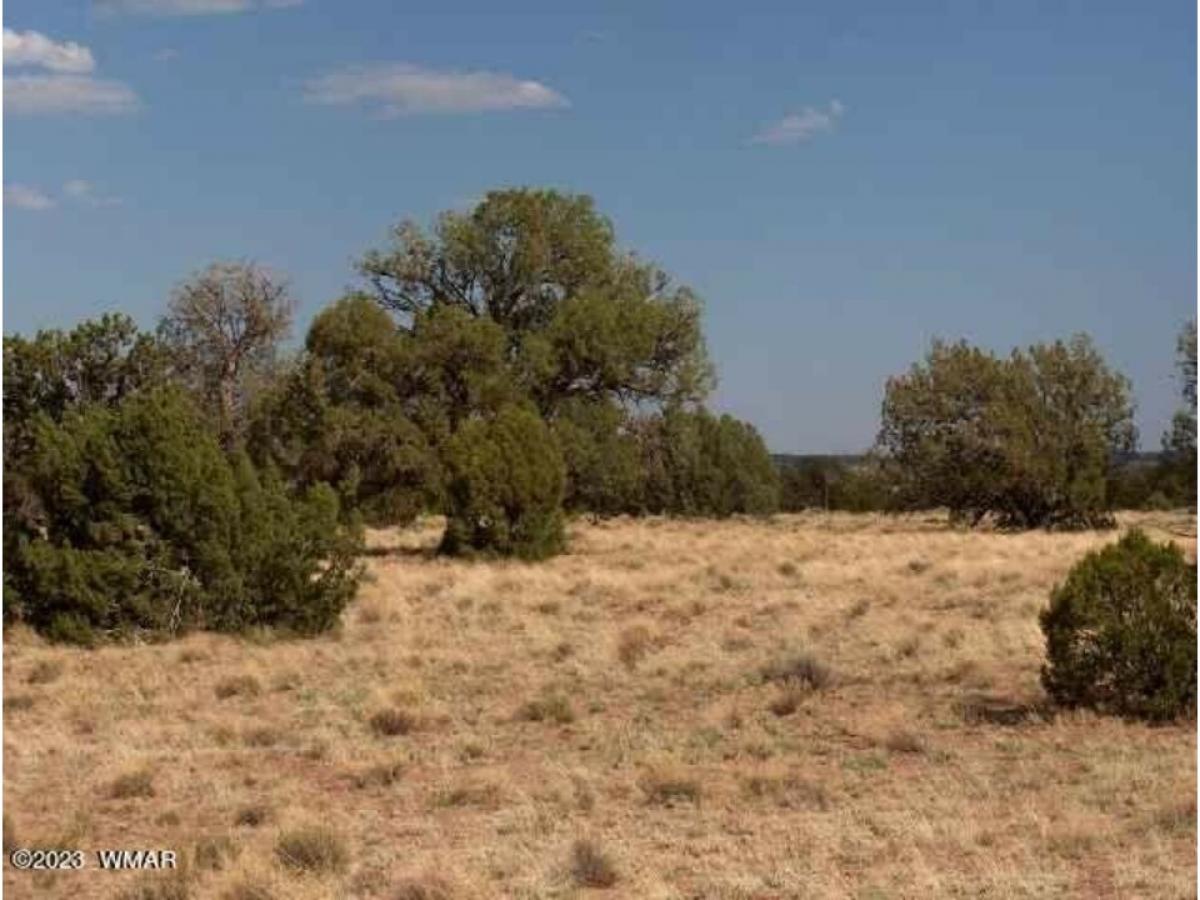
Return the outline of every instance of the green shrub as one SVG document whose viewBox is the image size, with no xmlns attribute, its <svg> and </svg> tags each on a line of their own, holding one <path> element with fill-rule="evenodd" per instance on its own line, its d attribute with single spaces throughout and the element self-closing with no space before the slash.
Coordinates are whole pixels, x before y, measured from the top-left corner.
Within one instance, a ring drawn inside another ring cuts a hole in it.
<svg viewBox="0 0 1200 900">
<path fill-rule="evenodd" d="M 358 533 L 338 525 L 338 499 L 327 485 L 316 485 L 299 498 L 292 497 L 273 471 L 257 472 L 244 455 L 226 456 L 209 425 L 178 389 L 160 388 L 134 393 L 120 402 L 69 407 L 58 420 L 38 412 L 28 430 L 28 450 L 5 458 L 5 475 L 20 478 L 24 497 L 22 513 L 5 508 L 5 617 L 24 621 L 53 639 L 88 644 L 100 633 L 175 632 L 192 627 L 229 630 L 268 625 L 307 635 L 331 627 L 358 584 Z"/>
<path fill-rule="evenodd" d="M 448 475 L 447 506 L 448 522 L 441 549 L 449 553 L 480 551 L 531 559 L 543 559 L 560 551 L 564 544 L 562 505 L 565 475 L 562 455 L 551 431 L 537 414 L 521 407 L 507 406 L 492 419 L 472 419 L 461 426 L 448 443 L 446 454 Z"/>
<path fill-rule="evenodd" d="M 1055 700 L 1067 706 L 1086 706 L 1107 712 L 1161 721 L 1196 711 L 1196 566 L 1188 564 L 1176 545 L 1154 543 L 1136 529 L 1114 544 L 1089 554 L 1071 570 L 1065 582 L 1053 591 L 1049 607 L 1040 616 L 1047 643 L 1047 660 L 1042 673 L 1044 687 Z"/>
</svg>

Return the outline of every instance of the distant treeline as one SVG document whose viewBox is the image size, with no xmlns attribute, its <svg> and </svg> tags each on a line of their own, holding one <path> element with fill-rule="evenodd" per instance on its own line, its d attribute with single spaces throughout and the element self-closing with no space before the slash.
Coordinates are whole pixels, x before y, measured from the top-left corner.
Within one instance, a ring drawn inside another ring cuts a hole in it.
<svg viewBox="0 0 1200 900">
<path fill-rule="evenodd" d="M 793 454 L 772 454 L 780 480 L 779 509 L 785 512 L 820 510 L 856 512 L 897 512 L 903 508 L 893 486 L 889 487 L 888 475 L 878 458 L 870 454 Z M 1161 510 L 1195 506 L 1195 494 L 1187 474 L 1187 461 L 1168 451 L 1134 453 L 1115 460 L 1107 476 L 1106 496 L 1109 507 L 1115 510 Z"/>
</svg>

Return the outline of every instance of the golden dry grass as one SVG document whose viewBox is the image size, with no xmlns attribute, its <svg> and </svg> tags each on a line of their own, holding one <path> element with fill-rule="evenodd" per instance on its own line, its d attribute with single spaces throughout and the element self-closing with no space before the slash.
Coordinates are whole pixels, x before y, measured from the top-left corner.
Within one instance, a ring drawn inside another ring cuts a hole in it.
<svg viewBox="0 0 1200 900">
<path fill-rule="evenodd" d="M 373 535 L 372 580 L 345 614 L 341 633 L 320 640 L 270 643 L 199 634 L 171 644 L 86 651 L 46 646 L 28 633 L 10 634 L 5 651 L 5 810 L 13 826 L 10 846 L 173 847 L 191 860 L 184 882 L 91 871 L 48 876 L 4 870 L 7 896 L 91 898 L 126 896 L 298 900 L 609 896 L 642 898 L 1195 897 L 1195 726 L 1150 727 L 1081 713 L 1055 714 L 1044 708 L 1038 678 L 1043 649 L 1036 618 L 1053 583 L 1085 552 L 1115 538 L 1114 533 L 1008 535 L 954 531 L 939 519 L 806 514 L 758 522 L 623 521 L 572 526 L 571 553 L 543 564 L 471 563 L 434 558 L 438 524 Z M 1179 541 L 1195 554 L 1195 519 L 1162 514 L 1124 518 Z"/>
</svg>

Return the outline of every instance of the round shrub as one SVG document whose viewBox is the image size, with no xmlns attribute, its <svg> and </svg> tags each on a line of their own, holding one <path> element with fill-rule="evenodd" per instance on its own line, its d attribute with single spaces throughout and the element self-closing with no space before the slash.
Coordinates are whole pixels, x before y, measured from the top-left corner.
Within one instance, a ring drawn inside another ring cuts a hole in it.
<svg viewBox="0 0 1200 900">
<path fill-rule="evenodd" d="M 1165 720 L 1196 711 L 1196 566 L 1188 564 L 1178 546 L 1155 543 L 1139 530 L 1132 530 L 1118 542 L 1087 555 L 1052 593 L 1050 605 L 1040 616 L 1047 644 L 1047 661 L 1042 672 L 1043 685 L 1058 703 L 1153 720 Z"/>
<path fill-rule="evenodd" d="M 563 457 L 552 432 L 536 412 L 508 405 L 492 419 L 473 419 L 463 424 L 449 441 L 446 452 L 447 484 L 447 526 L 441 548 L 448 553 L 486 552 L 529 559 L 543 559 L 560 551 L 564 544 L 562 505 L 565 480 Z"/>
</svg>

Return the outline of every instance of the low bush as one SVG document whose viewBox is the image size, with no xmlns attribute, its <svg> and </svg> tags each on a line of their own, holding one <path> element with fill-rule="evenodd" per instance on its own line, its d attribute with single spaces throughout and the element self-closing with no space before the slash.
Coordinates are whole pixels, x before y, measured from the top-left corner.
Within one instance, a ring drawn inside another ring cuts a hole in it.
<svg viewBox="0 0 1200 900">
<path fill-rule="evenodd" d="M 1043 685 L 1054 700 L 1066 706 L 1084 706 L 1107 712 L 1152 720 L 1165 720 L 1196 712 L 1196 613 L 1197 595 L 1196 566 L 1188 564 L 1178 546 L 1153 542 L 1141 531 L 1133 530 L 1116 543 L 1087 555 L 1052 593 L 1049 607 L 1041 615 L 1041 626 L 1046 638 L 1047 660 L 1042 672 Z"/>
</svg>

